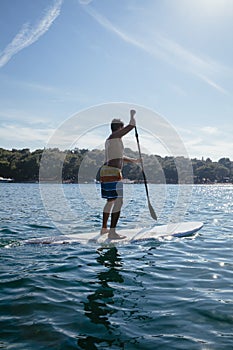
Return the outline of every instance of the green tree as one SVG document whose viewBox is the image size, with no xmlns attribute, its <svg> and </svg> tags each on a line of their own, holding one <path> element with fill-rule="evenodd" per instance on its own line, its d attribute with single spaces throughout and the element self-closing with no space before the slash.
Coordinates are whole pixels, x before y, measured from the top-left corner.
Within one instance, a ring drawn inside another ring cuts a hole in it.
<svg viewBox="0 0 233 350">
<path fill-rule="evenodd" d="M 218 182 L 224 182 L 224 178 L 228 177 L 230 174 L 230 169 L 222 165 L 217 165 L 215 171 L 215 175 Z"/>
</svg>

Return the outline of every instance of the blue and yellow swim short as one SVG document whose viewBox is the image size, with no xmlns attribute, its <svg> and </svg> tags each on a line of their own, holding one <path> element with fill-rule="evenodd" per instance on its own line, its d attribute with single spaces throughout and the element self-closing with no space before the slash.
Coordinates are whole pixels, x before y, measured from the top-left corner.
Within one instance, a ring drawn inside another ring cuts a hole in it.
<svg viewBox="0 0 233 350">
<path fill-rule="evenodd" d="M 122 198 L 123 196 L 123 190 L 122 175 L 121 170 L 118 168 L 112 167 L 107 165 L 103 165 L 100 171 L 101 192 L 101 194 L 102 198 L 109 199 Z"/>
</svg>

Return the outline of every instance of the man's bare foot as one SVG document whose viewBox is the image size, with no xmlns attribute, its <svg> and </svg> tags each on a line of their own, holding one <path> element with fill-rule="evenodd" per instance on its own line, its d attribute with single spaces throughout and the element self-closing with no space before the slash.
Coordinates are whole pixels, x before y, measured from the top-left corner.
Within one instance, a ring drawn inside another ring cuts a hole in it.
<svg viewBox="0 0 233 350">
<path fill-rule="evenodd" d="M 114 231 L 110 230 L 108 236 L 109 239 L 114 240 L 120 240 L 126 238 L 126 236 L 123 236 L 116 233 L 114 229 Z"/>
<path fill-rule="evenodd" d="M 102 228 L 100 232 L 100 235 L 103 235 L 110 232 L 109 231 L 107 228 Z"/>
</svg>

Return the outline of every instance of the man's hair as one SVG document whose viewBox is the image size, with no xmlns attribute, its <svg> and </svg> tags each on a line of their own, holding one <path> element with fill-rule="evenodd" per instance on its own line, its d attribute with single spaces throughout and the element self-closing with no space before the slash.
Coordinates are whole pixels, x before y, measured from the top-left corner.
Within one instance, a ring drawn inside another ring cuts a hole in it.
<svg viewBox="0 0 233 350">
<path fill-rule="evenodd" d="M 113 119 L 111 123 L 111 128 L 112 132 L 116 131 L 124 126 L 124 123 L 119 119 Z"/>
</svg>

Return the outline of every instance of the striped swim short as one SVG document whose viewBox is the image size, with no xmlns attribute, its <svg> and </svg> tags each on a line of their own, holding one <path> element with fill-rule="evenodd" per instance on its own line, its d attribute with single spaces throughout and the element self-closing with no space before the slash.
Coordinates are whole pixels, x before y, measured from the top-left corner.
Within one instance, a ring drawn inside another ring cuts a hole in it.
<svg viewBox="0 0 233 350">
<path fill-rule="evenodd" d="M 101 194 L 102 198 L 109 199 L 122 198 L 123 196 L 123 187 L 121 170 L 117 168 L 105 165 L 101 168 L 100 172 L 101 192 Z"/>
</svg>

